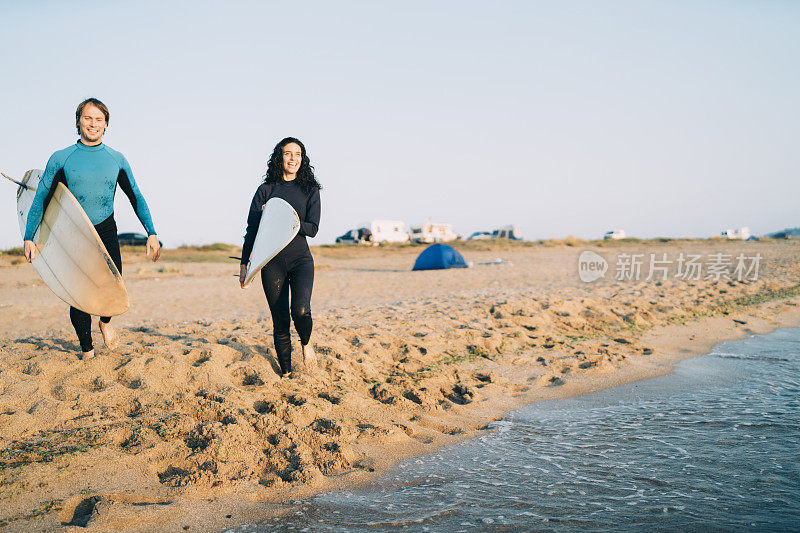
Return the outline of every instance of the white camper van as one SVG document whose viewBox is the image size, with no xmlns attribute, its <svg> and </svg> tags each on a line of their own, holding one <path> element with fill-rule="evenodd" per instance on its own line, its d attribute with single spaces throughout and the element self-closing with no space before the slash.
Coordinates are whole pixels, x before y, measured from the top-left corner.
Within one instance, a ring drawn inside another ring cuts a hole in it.
<svg viewBox="0 0 800 533">
<path fill-rule="evenodd" d="M 453 226 L 450 224 L 428 222 L 421 226 L 411 228 L 410 239 L 415 242 L 423 243 L 446 242 L 458 239 L 458 236 L 453 230 Z"/>
<path fill-rule="evenodd" d="M 370 228 L 372 236 L 372 243 L 389 242 L 409 242 L 409 234 L 403 221 L 381 220 L 373 220 L 370 224 Z"/>
<path fill-rule="evenodd" d="M 728 229 L 720 233 L 722 236 L 729 239 L 742 240 L 748 240 L 751 236 L 750 232 L 749 227 L 743 227 L 735 230 L 733 229 Z"/>
</svg>

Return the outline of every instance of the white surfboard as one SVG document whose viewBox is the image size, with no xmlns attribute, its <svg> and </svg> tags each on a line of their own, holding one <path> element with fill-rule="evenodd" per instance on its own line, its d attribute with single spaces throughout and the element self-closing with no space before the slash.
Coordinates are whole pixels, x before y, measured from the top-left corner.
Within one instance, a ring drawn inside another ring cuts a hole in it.
<svg viewBox="0 0 800 533">
<path fill-rule="evenodd" d="M 129 296 L 120 274 L 90 220 L 75 197 L 62 183 L 58 183 L 43 216 L 41 224 L 33 239 L 37 246 L 37 255 L 32 264 L 46 285 L 66 303 L 91 315 L 102 316 L 115 316 L 124 313 L 130 306 Z M 21 232 L 24 237 L 28 215 L 42 173 L 41 169 L 27 171 L 17 192 L 17 213 Z"/>
<path fill-rule="evenodd" d="M 265 203 L 251 254 L 250 261 L 244 284 L 248 285 L 259 271 L 276 255 L 292 241 L 299 231 L 300 225 L 299 217 L 291 205 L 281 198 L 271 198 Z"/>
</svg>

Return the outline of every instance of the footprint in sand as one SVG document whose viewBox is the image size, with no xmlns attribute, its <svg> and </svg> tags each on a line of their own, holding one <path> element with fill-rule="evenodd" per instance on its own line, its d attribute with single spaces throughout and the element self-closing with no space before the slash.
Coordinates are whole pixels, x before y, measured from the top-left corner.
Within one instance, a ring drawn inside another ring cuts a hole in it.
<svg viewBox="0 0 800 533">
<path fill-rule="evenodd" d="M 451 390 L 442 389 L 441 392 L 444 397 L 454 403 L 460 405 L 465 405 L 471 403 L 475 394 L 466 387 L 460 384 L 456 384 Z"/>
<path fill-rule="evenodd" d="M 137 376 L 130 376 L 123 374 L 117 378 L 117 382 L 121 384 L 127 388 L 133 390 L 138 390 L 143 386 L 143 382 L 141 378 Z"/>
<path fill-rule="evenodd" d="M 541 387 L 554 387 L 563 385 L 565 382 L 563 379 L 554 375 L 549 374 L 547 375 L 540 376 L 537 378 L 530 378 L 535 380 L 537 385 Z"/>
<path fill-rule="evenodd" d="M 341 401 L 341 397 L 326 391 L 318 394 L 318 397 L 327 401 L 334 405 L 339 405 Z"/>
<path fill-rule="evenodd" d="M 277 414 L 277 408 L 274 402 L 267 401 L 263 400 L 258 400 L 253 403 L 253 408 L 257 413 L 262 414 Z"/>
</svg>

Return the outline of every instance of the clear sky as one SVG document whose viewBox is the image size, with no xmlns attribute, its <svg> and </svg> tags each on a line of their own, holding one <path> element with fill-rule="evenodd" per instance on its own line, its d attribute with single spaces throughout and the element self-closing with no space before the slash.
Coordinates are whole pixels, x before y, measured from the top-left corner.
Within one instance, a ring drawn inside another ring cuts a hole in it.
<svg viewBox="0 0 800 533">
<path fill-rule="evenodd" d="M 289 135 L 303 139 L 322 185 L 322 221 L 316 243 L 330 242 L 342 232 L 372 218 L 399 219 L 411 225 L 430 220 L 452 223 L 461 235 L 512 223 L 520 225 L 526 238 L 577 236 L 592 239 L 615 227 L 633 236 L 708 236 L 729 227 L 748 226 L 757 234 L 800 225 L 800 1 L 505 1 L 171 2 L 23 2 L 0 0 L 0 47 L 2 122 L 0 133 L 0 169 L 18 177 L 28 168 L 43 168 L 50 154 L 75 142 L 74 109 L 84 97 L 97 96 L 111 108 L 111 121 L 104 142 L 124 153 L 149 204 L 158 233 L 167 246 L 220 241 L 241 244 L 248 204 L 264 173 L 267 157 L 278 140 Z M 0 248 L 21 245 L 12 184 L 0 183 Z M 120 231 L 142 231 L 120 190 L 115 208 Z"/>
</svg>

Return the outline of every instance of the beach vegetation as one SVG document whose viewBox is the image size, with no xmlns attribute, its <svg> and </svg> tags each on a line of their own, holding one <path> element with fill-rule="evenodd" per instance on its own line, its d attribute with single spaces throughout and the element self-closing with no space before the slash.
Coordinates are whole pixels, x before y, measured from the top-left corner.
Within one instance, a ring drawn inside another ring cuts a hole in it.
<svg viewBox="0 0 800 533">
<path fill-rule="evenodd" d="M 173 266 L 167 265 L 153 268 L 138 268 L 136 272 L 137 275 L 150 274 L 182 274 L 185 272 L 183 270 Z"/>
<path fill-rule="evenodd" d="M 192 246 L 184 245 L 175 249 L 170 249 L 162 255 L 162 260 L 167 260 L 172 263 L 227 263 L 234 265 L 241 253 L 241 248 L 235 246 L 222 243 L 215 243 L 210 245 Z M 142 252 L 142 247 L 136 247 L 122 246 L 121 251 L 126 254 L 130 254 L 137 258 L 141 256 Z M 126 262 L 131 260 L 126 258 Z"/>
<path fill-rule="evenodd" d="M 493 358 L 487 349 L 483 347 L 474 345 L 468 345 L 467 348 L 468 353 L 473 356 L 478 357 L 482 357 L 487 359 L 492 360 Z"/>
<path fill-rule="evenodd" d="M 700 309 L 686 313 L 680 313 L 669 316 L 665 320 L 665 324 L 674 324 L 678 323 L 683 324 L 703 318 L 720 316 L 721 315 L 728 315 L 733 312 L 768 302 L 792 298 L 800 295 L 800 284 L 794 286 L 777 289 L 772 289 L 768 288 L 761 292 L 736 298 L 732 300 L 722 302 L 704 309 Z"/>
<path fill-rule="evenodd" d="M 800 295 L 800 284 L 794 286 L 778 289 L 768 289 L 762 292 L 737 298 L 729 302 L 718 305 L 716 309 L 720 312 L 757 305 L 772 301 L 790 298 Z"/>
<path fill-rule="evenodd" d="M 564 246 L 571 247 L 582 246 L 587 244 L 587 241 L 573 236 L 568 236 L 563 239 L 549 239 L 536 241 L 536 243 L 546 247 Z"/>
<path fill-rule="evenodd" d="M 64 455 L 83 452 L 103 444 L 101 436 L 98 432 L 91 428 L 78 428 L 61 432 L 54 432 L 32 441 L 24 441 L 12 443 L 12 445 L 0 451 L 0 471 L 36 463 L 52 462 L 56 458 Z"/>
<path fill-rule="evenodd" d="M 186 250 L 206 252 L 209 251 L 231 251 L 240 247 L 230 244 L 218 242 L 213 243 L 201 245 L 193 245 L 183 244 L 178 247 L 179 250 Z"/>
<path fill-rule="evenodd" d="M 34 520 L 51 513 L 61 511 L 63 504 L 63 500 L 58 499 L 56 500 L 51 500 L 46 502 L 23 517 L 24 520 Z"/>
<path fill-rule="evenodd" d="M 443 356 L 435 361 L 415 371 L 407 371 L 395 367 L 384 381 L 388 383 L 409 381 L 416 383 L 433 376 L 444 367 L 455 365 L 477 359 L 483 357 L 488 359 L 492 359 L 489 353 L 484 348 L 473 346 L 469 346 L 466 352 L 458 352 L 454 350 L 447 350 L 443 352 Z"/>
</svg>

